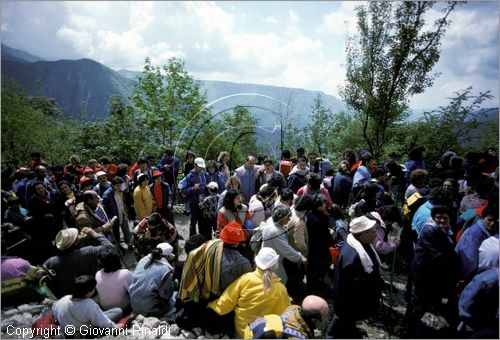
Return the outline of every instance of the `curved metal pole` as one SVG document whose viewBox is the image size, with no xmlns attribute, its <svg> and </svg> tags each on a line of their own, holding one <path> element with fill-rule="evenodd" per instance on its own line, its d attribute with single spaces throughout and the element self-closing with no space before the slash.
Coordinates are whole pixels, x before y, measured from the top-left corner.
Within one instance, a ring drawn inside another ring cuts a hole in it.
<svg viewBox="0 0 500 340">
<path fill-rule="evenodd" d="M 271 110 L 263 107 L 250 105 L 238 105 L 218 112 L 202 123 L 202 124 L 197 130 L 193 136 L 187 148 L 188 152 L 189 151 L 195 139 L 204 126 L 209 123 L 212 119 L 223 113 L 234 109 L 238 107 L 249 108 L 255 108 L 265 110 L 270 112 L 274 114 L 277 114 L 277 112 Z"/>
<path fill-rule="evenodd" d="M 256 135 L 256 131 L 245 131 L 247 132 L 240 133 L 235 139 L 231 148 L 230 155 L 230 161 L 229 168 L 232 169 L 232 162 L 233 158 L 232 156 L 234 149 L 234 148 L 236 144 L 239 140 L 242 137 L 246 135 L 253 134 L 255 133 Z"/>
</svg>

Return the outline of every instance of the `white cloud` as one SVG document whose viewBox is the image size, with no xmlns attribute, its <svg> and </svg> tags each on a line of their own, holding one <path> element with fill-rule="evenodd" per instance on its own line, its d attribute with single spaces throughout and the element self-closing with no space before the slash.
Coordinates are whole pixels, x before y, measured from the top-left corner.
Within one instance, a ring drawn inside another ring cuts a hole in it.
<svg viewBox="0 0 500 340">
<path fill-rule="evenodd" d="M 91 57 L 95 56 L 94 41 L 93 36 L 89 32 L 76 30 L 67 26 L 63 26 L 56 32 L 56 36 L 62 40 L 66 42 L 71 44 L 75 52 L 87 57 Z"/>
<path fill-rule="evenodd" d="M 322 24 L 315 30 L 319 33 L 328 33 L 337 36 L 345 36 L 346 33 L 351 34 L 355 33 L 357 29 L 357 19 L 355 9 L 358 6 L 362 4 L 358 2 L 345 2 L 344 0 L 338 10 L 334 12 L 329 13 L 323 16 L 323 20 Z"/>
<path fill-rule="evenodd" d="M 265 22 L 273 24 L 279 24 L 280 22 L 280 20 L 273 16 L 268 16 L 262 19 Z"/>
<path fill-rule="evenodd" d="M 289 19 L 292 25 L 296 25 L 300 22 L 300 18 L 298 14 L 294 11 L 293 10 L 289 10 Z"/>
</svg>

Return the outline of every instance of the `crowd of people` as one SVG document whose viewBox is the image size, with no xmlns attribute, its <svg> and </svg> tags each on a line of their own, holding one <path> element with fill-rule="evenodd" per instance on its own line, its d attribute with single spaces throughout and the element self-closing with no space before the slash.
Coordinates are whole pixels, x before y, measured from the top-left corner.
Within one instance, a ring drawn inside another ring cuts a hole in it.
<svg viewBox="0 0 500 340">
<path fill-rule="evenodd" d="M 49 165 L 37 151 L 32 154 L 32 161 L 25 168 L 12 160 L 2 172 L 2 280 L 20 278 L 36 265 L 55 274 L 46 284 L 58 301 L 53 306 L 54 317 L 62 325 L 92 325 L 96 327 L 124 327 L 118 321 L 124 315 L 136 314 L 163 317 L 185 328 L 201 327 L 211 333 L 227 333 L 242 338 L 296 337 L 361 338 L 363 334 L 356 322 L 377 314 L 384 286 L 380 270 L 390 270 L 397 248 L 399 262 L 408 274 L 406 292 L 405 337 L 420 337 L 425 328 L 421 320 L 425 312 L 441 313 L 456 337 L 498 336 L 498 156 L 495 147 L 480 153 L 469 153 L 462 157 L 448 150 L 436 164 L 425 164 L 425 147 L 417 147 L 409 153 L 407 162 L 399 164 L 399 154 L 391 153 L 381 165 L 367 150 L 346 150 L 337 165 L 315 153 L 298 148 L 294 157 L 285 149 L 278 161 L 263 154 L 246 156 L 245 163 L 235 169 L 228 168 L 229 154 L 223 150 L 216 160 L 206 160 L 189 151 L 183 162 L 168 148 L 156 164 L 154 157 L 140 157 L 135 164 L 124 158 L 116 165 L 106 156 L 83 163 L 73 154 L 65 166 Z M 173 207 L 181 201 L 189 217 L 189 231 L 183 249 L 178 245 L 183 236 L 177 231 Z M 132 251 L 138 261 L 134 270 L 124 269 L 123 255 Z"/>
</svg>

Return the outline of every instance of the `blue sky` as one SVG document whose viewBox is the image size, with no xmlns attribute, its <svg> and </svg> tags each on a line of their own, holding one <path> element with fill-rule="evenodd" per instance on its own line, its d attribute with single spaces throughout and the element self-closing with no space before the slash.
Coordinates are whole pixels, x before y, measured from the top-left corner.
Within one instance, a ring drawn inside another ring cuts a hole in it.
<svg viewBox="0 0 500 340">
<path fill-rule="evenodd" d="M 92 58 L 114 69 L 141 70 L 145 56 L 150 56 L 154 64 L 164 64 L 172 55 L 185 60 L 187 69 L 195 78 L 304 88 L 338 96 L 338 88 L 345 80 L 345 62 L 344 43 L 346 34 L 355 32 L 355 7 L 364 2 L 348 1 L 297 2 L 293 1 L 266 2 L 260 1 L 236 2 L 47 2 L 3 2 L 2 3 L 2 43 L 48 59 L 65 59 Z M 498 1 L 486 2 L 472 2 L 460 6 L 450 16 L 452 23 L 442 41 L 441 59 L 434 69 L 442 74 L 426 92 L 411 99 L 411 108 L 433 108 L 439 105 L 446 105 L 454 92 L 473 86 L 474 91 L 491 90 L 494 97 L 483 106 L 499 107 L 498 52 L 499 43 L 498 16 Z M 429 18 L 436 18 L 440 14 L 438 5 L 428 13 Z"/>
</svg>

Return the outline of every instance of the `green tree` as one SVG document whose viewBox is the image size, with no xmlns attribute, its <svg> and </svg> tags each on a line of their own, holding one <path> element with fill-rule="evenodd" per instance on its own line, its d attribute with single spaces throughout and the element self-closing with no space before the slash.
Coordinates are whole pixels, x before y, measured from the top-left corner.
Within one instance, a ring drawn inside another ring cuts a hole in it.
<svg viewBox="0 0 500 340">
<path fill-rule="evenodd" d="M 330 135 L 330 130 L 333 124 L 334 119 L 333 114 L 330 108 L 325 108 L 323 105 L 323 100 L 321 94 L 319 94 L 313 99 L 312 112 L 311 123 L 306 126 L 307 136 L 314 148 L 318 153 L 319 155 L 323 155 L 326 150 L 326 146 L 328 142 Z"/>
<path fill-rule="evenodd" d="M 60 108 L 52 101 L 44 97 L 37 97 L 29 98 L 23 88 L 10 81 L 5 81 L 2 85 L 1 132 L 2 161 L 9 159 L 17 159 L 23 164 L 28 164 L 31 152 L 38 151 L 42 153 L 48 161 L 54 164 L 64 164 L 71 150 L 78 147 L 79 139 L 79 130 L 76 121 L 64 119 Z"/>
<path fill-rule="evenodd" d="M 112 96 L 109 101 L 109 114 L 104 124 L 104 136 L 106 137 L 108 148 L 106 154 L 118 158 L 125 156 L 131 157 L 135 160 L 141 154 L 160 154 L 162 150 L 144 150 L 145 144 L 138 142 L 146 139 L 146 130 L 141 128 L 141 123 L 134 114 L 133 108 L 125 103 L 120 96 Z"/>
<path fill-rule="evenodd" d="M 206 95 L 200 93 L 200 84 L 188 74 L 182 60 L 175 58 L 169 59 L 167 64 L 160 67 L 151 65 L 150 59 L 146 58 L 144 68 L 131 99 L 138 114 L 148 132 L 148 140 L 144 142 L 175 147 L 179 145 L 184 146 L 190 135 L 195 131 L 197 122 L 201 121 L 209 115 L 209 111 L 205 109 L 206 101 Z"/>
<path fill-rule="evenodd" d="M 449 24 L 448 16 L 458 3 L 449 3 L 444 10 L 443 16 L 435 21 L 430 30 L 425 30 L 425 14 L 436 2 L 416 1 L 403 1 L 399 2 L 373 1 L 367 5 L 357 7 L 358 35 L 348 37 L 347 46 L 346 85 L 340 88 L 340 93 L 348 107 L 356 113 L 362 124 L 363 137 L 374 157 L 379 158 L 388 139 L 387 131 L 392 125 L 405 117 L 408 107 L 408 101 L 411 96 L 421 93 L 432 84 L 438 73 L 432 71 L 440 56 L 439 51 L 440 41 Z"/>
<path fill-rule="evenodd" d="M 484 131 L 480 131 L 481 122 L 485 117 L 484 111 L 480 109 L 483 102 L 488 99 L 492 98 L 489 91 L 472 94 L 472 87 L 468 87 L 467 89 L 457 92 L 455 96 L 450 99 L 450 103 L 446 106 L 441 106 L 437 109 L 429 112 L 424 112 L 424 130 L 420 130 L 421 137 L 420 144 L 428 146 L 427 157 L 431 159 L 439 159 L 443 153 L 450 149 L 458 154 L 463 154 L 471 143 L 476 140 L 478 136 L 484 135 Z M 481 145 L 473 144 L 472 147 L 476 149 L 480 148 L 484 148 L 498 143 L 498 129 L 496 134 L 488 134 L 492 137 L 490 140 L 486 139 L 486 145 Z"/>
</svg>

